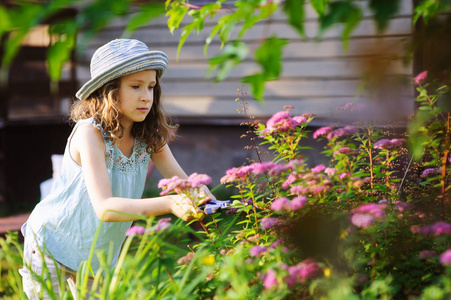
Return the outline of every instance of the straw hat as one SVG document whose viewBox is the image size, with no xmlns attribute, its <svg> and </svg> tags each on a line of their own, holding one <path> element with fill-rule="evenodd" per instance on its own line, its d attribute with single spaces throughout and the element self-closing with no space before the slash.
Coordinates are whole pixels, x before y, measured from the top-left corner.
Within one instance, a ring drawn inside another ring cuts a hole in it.
<svg viewBox="0 0 451 300">
<path fill-rule="evenodd" d="M 119 77 L 145 70 L 156 70 L 159 78 L 163 76 L 168 63 L 168 57 L 163 51 L 150 51 L 146 45 L 142 42 L 134 39 L 116 39 L 98 48 L 92 57 L 90 67 L 91 79 L 84 85 L 80 89 L 76 94 L 76 97 L 81 100 L 85 100 L 90 94 L 108 82 Z"/>
</svg>

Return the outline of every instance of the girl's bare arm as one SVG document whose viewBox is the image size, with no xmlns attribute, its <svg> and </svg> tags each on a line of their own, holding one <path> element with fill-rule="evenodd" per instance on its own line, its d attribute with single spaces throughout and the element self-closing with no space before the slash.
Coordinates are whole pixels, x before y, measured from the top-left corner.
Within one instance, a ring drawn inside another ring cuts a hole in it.
<svg viewBox="0 0 451 300">
<path fill-rule="evenodd" d="M 158 152 L 151 152 L 151 158 L 154 164 L 160 172 L 165 178 L 169 178 L 174 176 L 178 176 L 180 178 L 184 179 L 188 178 L 187 174 L 183 170 L 173 155 L 168 145 L 167 144 L 161 148 Z"/>
<path fill-rule="evenodd" d="M 131 199 L 127 198 L 113 197 L 110 180 L 105 161 L 105 146 L 100 132 L 93 126 L 89 124 L 82 124 L 78 128 L 71 140 L 70 147 L 72 156 L 77 163 L 82 166 L 82 171 L 89 196 L 94 209 L 100 220 L 107 222 L 116 222 L 137 220 L 140 216 L 156 216 L 171 213 L 185 220 L 191 219 L 190 212 L 196 212 L 188 200 L 176 195 L 171 195 L 160 197 L 141 199 Z"/>
</svg>

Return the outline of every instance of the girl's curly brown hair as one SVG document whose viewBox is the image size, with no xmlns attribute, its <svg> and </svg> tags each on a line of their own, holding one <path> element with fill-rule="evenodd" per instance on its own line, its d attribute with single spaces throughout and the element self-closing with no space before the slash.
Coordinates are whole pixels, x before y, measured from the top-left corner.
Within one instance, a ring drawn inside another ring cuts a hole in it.
<svg viewBox="0 0 451 300">
<path fill-rule="evenodd" d="M 108 133 L 108 139 L 112 140 L 113 144 L 124 135 L 123 128 L 119 121 L 122 115 L 119 105 L 118 93 L 120 85 L 120 77 L 107 83 L 103 86 L 92 93 L 87 99 L 80 101 L 76 101 L 71 108 L 70 118 L 75 122 L 92 117 L 102 127 L 102 131 Z M 150 111 L 146 118 L 143 122 L 135 122 L 132 128 L 132 135 L 142 141 L 146 143 L 148 152 L 158 152 L 167 142 L 175 139 L 177 126 L 170 125 L 162 107 L 161 100 L 161 87 L 157 76 L 156 84 L 154 88 L 154 97 L 152 106 Z"/>
</svg>

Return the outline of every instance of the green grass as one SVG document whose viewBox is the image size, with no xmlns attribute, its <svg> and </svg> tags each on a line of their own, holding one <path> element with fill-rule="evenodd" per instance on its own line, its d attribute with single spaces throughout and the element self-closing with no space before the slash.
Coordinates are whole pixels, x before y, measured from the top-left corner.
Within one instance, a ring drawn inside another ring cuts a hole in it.
<svg viewBox="0 0 451 300">
<path fill-rule="evenodd" d="M 18 242 L 18 232 L 9 232 L 4 239 L 0 237 L 0 272 L 1 276 L 0 293 L 0 299 L 26 299 L 21 291 L 22 291 L 22 286 L 21 277 L 17 270 L 22 267 L 22 261 L 23 245 Z"/>
</svg>

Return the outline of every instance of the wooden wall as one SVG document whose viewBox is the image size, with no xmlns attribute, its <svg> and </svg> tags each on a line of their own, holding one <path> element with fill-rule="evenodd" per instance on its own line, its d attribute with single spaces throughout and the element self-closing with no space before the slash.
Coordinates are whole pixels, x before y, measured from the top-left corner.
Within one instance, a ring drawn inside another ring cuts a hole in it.
<svg viewBox="0 0 451 300">
<path fill-rule="evenodd" d="M 341 37 L 341 27 L 337 26 L 326 32 L 319 43 L 316 39 L 319 29 L 316 14 L 308 5 L 307 20 L 305 25 L 308 38 L 304 40 L 286 23 L 284 13 L 277 11 L 270 22 L 259 23 L 247 32 L 243 39 L 251 49 L 263 38 L 274 35 L 288 39 L 290 43 L 284 48 L 283 73 L 280 80 L 268 83 L 264 103 L 258 103 L 247 97 L 253 115 L 260 118 L 265 118 L 282 109 L 285 104 L 295 106 L 294 113 L 313 113 L 318 115 L 318 119 L 326 122 L 347 117 L 342 112 L 338 112 L 336 108 L 357 100 L 366 103 L 377 103 L 371 110 L 381 116 L 405 117 L 413 112 L 413 89 L 410 83 L 412 75 L 412 61 L 403 62 L 402 56 L 409 44 L 412 31 L 412 4 L 410 0 L 404 0 L 400 13 L 391 20 L 388 28 L 382 35 L 378 35 L 366 1 L 359 2 L 364 8 L 365 13 L 364 18 L 349 40 L 349 48 L 345 51 Z M 174 35 L 170 33 L 163 18 L 155 21 L 134 33 L 131 37 L 139 39 L 148 44 L 151 49 L 160 49 L 169 55 L 169 68 L 162 82 L 165 105 L 168 112 L 177 117 L 190 117 L 194 118 L 215 117 L 223 119 L 241 117 L 236 111 L 241 107 L 234 101 L 237 96 L 237 89 L 242 87 L 239 79 L 260 69 L 249 59 L 234 69 L 227 79 L 219 83 L 205 77 L 208 66 L 207 59 L 218 53 L 220 46 L 218 39 L 214 40 L 209 48 L 207 56 L 202 55 L 205 41 L 217 18 L 205 23 L 205 30 L 188 38 L 177 61 L 176 53 L 181 30 L 177 30 Z M 87 50 L 79 60 L 78 78 L 80 85 L 89 79 L 89 61 L 96 48 L 111 40 L 122 36 L 127 18 L 114 23 L 92 41 Z M 365 74 L 370 74 L 370 78 L 375 85 L 372 89 L 365 88 L 360 91 Z M 245 85 L 245 92 L 250 89 Z"/>
</svg>

